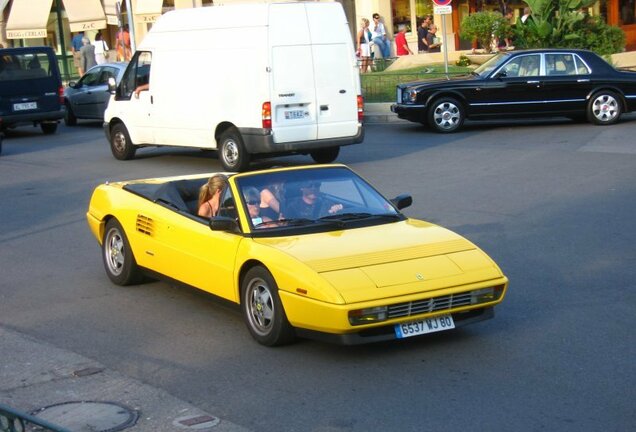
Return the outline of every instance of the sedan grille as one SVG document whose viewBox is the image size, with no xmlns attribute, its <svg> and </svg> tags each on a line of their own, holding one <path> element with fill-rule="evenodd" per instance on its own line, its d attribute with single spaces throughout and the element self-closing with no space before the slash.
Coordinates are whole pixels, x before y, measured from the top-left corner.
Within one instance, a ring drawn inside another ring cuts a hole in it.
<svg viewBox="0 0 636 432">
<path fill-rule="evenodd" d="M 460 293 L 403 303 L 396 304 L 388 306 L 388 319 L 403 317 L 444 310 L 447 310 L 459 307 L 471 305 L 471 292 Z"/>
</svg>

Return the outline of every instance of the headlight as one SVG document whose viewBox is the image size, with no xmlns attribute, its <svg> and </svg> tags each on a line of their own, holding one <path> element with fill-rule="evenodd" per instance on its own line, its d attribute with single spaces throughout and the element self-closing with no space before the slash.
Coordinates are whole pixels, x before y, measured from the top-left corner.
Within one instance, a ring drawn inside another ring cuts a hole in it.
<svg viewBox="0 0 636 432">
<path fill-rule="evenodd" d="M 502 291 L 502 287 L 491 287 L 482 289 L 471 291 L 471 304 L 477 304 L 486 303 L 498 300 L 500 298 Z"/>
<path fill-rule="evenodd" d="M 355 310 L 349 311 L 349 321 L 351 325 L 358 325 L 367 324 L 384 321 L 387 319 L 387 309 L 386 305 L 381 307 L 377 307 Z"/>
<path fill-rule="evenodd" d="M 404 90 L 402 93 L 402 102 L 405 103 L 413 103 L 416 101 L 417 95 L 417 91 L 412 89 L 408 90 Z"/>
</svg>

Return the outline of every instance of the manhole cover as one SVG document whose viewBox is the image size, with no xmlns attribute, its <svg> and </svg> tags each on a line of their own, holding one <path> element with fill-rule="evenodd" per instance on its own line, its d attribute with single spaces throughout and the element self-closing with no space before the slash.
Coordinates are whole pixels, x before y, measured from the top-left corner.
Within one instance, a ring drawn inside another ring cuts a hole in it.
<svg viewBox="0 0 636 432">
<path fill-rule="evenodd" d="M 114 432 L 123 430 L 134 425 L 139 417 L 139 412 L 126 407 L 120 404 L 109 402 L 80 401 L 76 402 L 67 402 L 51 405 L 43 408 L 33 413 L 37 417 L 45 420 L 55 425 L 66 428 L 75 432 Z"/>
</svg>

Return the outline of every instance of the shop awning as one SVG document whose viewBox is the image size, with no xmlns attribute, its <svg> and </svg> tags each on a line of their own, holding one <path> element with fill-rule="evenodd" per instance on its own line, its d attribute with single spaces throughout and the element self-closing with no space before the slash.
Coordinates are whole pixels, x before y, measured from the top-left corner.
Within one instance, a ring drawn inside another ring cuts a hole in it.
<svg viewBox="0 0 636 432">
<path fill-rule="evenodd" d="M 103 0 L 103 4 L 104 10 L 106 16 L 107 24 L 112 25 L 120 25 L 118 18 L 117 9 L 116 3 L 120 2 L 120 8 L 122 0 Z"/>
<path fill-rule="evenodd" d="M 71 33 L 73 32 L 96 30 L 106 28 L 106 20 L 103 7 L 100 0 L 63 0 L 64 7 L 69 21 Z"/>
<path fill-rule="evenodd" d="M 9 1 L 10 0 L 0 0 L 0 12 L 1 14 L 4 10 L 6 6 Z"/>
<path fill-rule="evenodd" d="M 6 33 L 7 39 L 47 38 L 47 24 L 49 17 L 53 0 L 30 0 L 28 1 L 13 1 L 6 28 Z"/>
<path fill-rule="evenodd" d="M 162 11 L 163 4 L 163 0 L 137 0 L 136 5 L 134 9 L 134 15 L 139 16 L 143 16 L 145 21 L 153 21 L 157 17 L 161 15 Z"/>
</svg>

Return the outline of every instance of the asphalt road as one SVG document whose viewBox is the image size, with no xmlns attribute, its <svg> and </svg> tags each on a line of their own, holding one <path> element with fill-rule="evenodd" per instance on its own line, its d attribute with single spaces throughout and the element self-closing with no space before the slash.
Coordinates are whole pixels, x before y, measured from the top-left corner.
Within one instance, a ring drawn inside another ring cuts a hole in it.
<svg viewBox="0 0 636 432">
<path fill-rule="evenodd" d="M 347 348 L 309 341 L 274 349 L 260 346 L 250 338 L 237 309 L 204 293 L 157 281 L 129 288 L 111 285 L 103 270 L 99 248 L 89 232 L 84 217 L 92 187 L 103 181 L 216 171 L 221 166 L 211 153 L 180 149 L 142 149 L 134 161 L 123 162 L 113 159 L 99 124 L 82 122 L 75 128 L 62 127 L 52 138 L 28 127 L 5 138 L 0 164 L 0 324 L 96 360 L 119 372 L 158 387 L 217 416 L 255 431 L 301 431 L 324 432 L 367 431 L 628 431 L 636 425 L 636 227 L 636 115 L 631 114 L 615 127 L 599 127 L 562 120 L 473 124 L 458 134 L 438 135 L 410 122 L 368 125 L 365 144 L 343 148 L 339 161 L 351 166 L 389 197 L 405 192 L 413 194 L 414 203 L 405 214 L 444 225 L 470 238 L 490 254 L 511 280 L 508 294 L 493 319 L 464 329 L 403 341 Z M 259 162 L 258 166 L 310 163 L 310 157 L 297 156 Z"/>
</svg>

